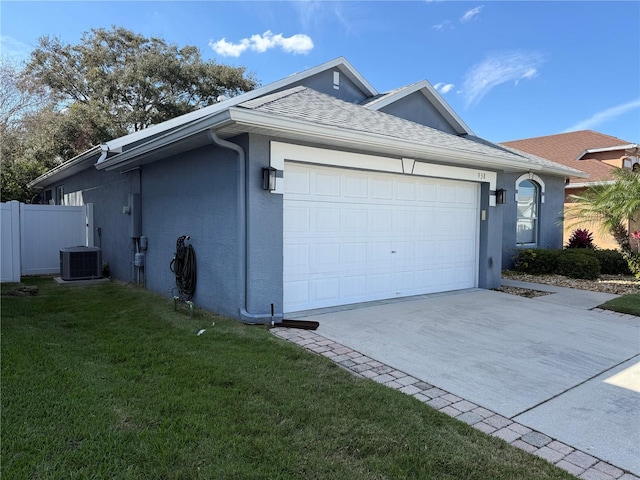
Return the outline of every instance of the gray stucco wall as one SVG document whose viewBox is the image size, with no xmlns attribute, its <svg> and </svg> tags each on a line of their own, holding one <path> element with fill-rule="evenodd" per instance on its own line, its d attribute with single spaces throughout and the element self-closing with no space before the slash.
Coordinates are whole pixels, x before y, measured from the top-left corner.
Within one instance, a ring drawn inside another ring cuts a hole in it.
<svg viewBox="0 0 640 480">
<path fill-rule="evenodd" d="M 236 191 L 238 175 L 238 163 L 235 152 L 211 146 L 201 148 L 143 166 L 141 170 L 142 232 L 148 239 L 149 246 L 146 256 L 146 288 L 166 296 L 176 295 L 175 277 L 169 266 L 176 250 L 176 239 L 182 235 L 189 235 L 191 244 L 195 250 L 197 263 L 197 284 L 193 300 L 196 306 L 226 315 L 237 316 L 237 307 L 239 303 L 237 258 L 239 251 L 236 221 L 238 210 Z"/>
<path fill-rule="evenodd" d="M 545 202 L 540 205 L 538 233 L 538 241 L 536 247 L 540 248 L 559 249 L 563 248 L 563 222 L 564 200 L 564 177 L 545 175 L 539 175 L 545 184 Z M 518 247 L 516 243 L 516 203 L 515 199 L 516 181 L 522 174 L 522 173 L 509 173 L 498 176 L 498 188 L 506 189 L 506 203 L 501 206 L 504 215 L 502 239 L 502 269 L 508 269 L 513 267 L 513 257 Z"/>
<path fill-rule="evenodd" d="M 367 98 L 363 92 L 350 80 L 341 71 L 340 74 L 339 88 L 335 90 L 333 80 L 333 72 L 339 69 L 325 71 L 302 80 L 286 87 L 287 89 L 299 86 L 304 86 L 351 103 L 358 103 Z"/>
<path fill-rule="evenodd" d="M 117 172 L 98 172 L 93 166 L 85 171 L 52 186 L 64 185 L 65 194 L 81 192 L 83 204 L 93 203 L 94 207 L 94 246 L 101 247 L 103 262 L 109 263 L 111 276 L 126 281 L 131 281 L 131 262 L 132 242 L 128 235 L 130 218 L 122 213 L 123 206 L 128 205 L 132 181 L 129 174 L 124 175 Z"/>
<path fill-rule="evenodd" d="M 269 314 L 272 302 L 276 313 L 283 312 L 283 195 L 270 193 L 261 188 L 262 167 L 268 167 L 270 159 L 270 138 L 251 134 L 248 143 L 245 136 L 239 144 L 244 147 L 250 160 L 247 170 L 247 215 L 248 221 L 247 242 L 248 246 L 247 257 L 247 313 L 260 315 Z"/>
<path fill-rule="evenodd" d="M 380 109 L 384 112 L 411 121 L 440 130 L 444 132 L 456 135 L 457 133 L 445 119 L 434 107 L 421 92 L 416 92 Z"/>
<path fill-rule="evenodd" d="M 489 207 L 489 184 L 482 182 L 481 187 L 480 216 L 479 264 L 478 287 L 487 289 L 498 288 L 501 284 L 502 258 L 501 245 L 501 241 L 503 217 L 503 210 L 501 205 Z M 483 211 L 485 219 L 483 220 Z"/>
<path fill-rule="evenodd" d="M 197 307 L 238 318 L 240 308 L 246 308 L 249 314 L 269 315 L 272 303 L 276 313 L 282 313 L 283 283 L 282 195 L 272 194 L 262 189 L 262 168 L 270 165 L 270 143 L 268 138 L 256 135 L 244 135 L 230 140 L 241 146 L 246 152 L 247 294 L 245 303 L 239 259 L 245 253 L 240 242 L 238 215 L 244 221 L 246 212 L 239 212 L 238 196 L 239 160 L 235 151 L 210 145 L 148 164 L 127 173 L 98 171 L 93 167 L 64 181 L 65 193 L 82 192 L 83 203 L 94 203 L 95 228 L 101 228 L 101 236 L 96 235 L 95 245 L 103 248 L 103 260 L 110 263 L 112 277 L 127 282 L 138 279 L 133 265 L 134 243 L 130 236 L 131 217 L 123 213 L 123 206 L 128 205 L 130 193 L 140 193 L 142 234 L 148 239 L 144 270 L 146 288 L 169 298 L 176 294 L 175 277 L 169 266 L 176 250 L 176 239 L 182 235 L 189 235 L 197 260 L 197 285 L 193 301 Z"/>
</svg>

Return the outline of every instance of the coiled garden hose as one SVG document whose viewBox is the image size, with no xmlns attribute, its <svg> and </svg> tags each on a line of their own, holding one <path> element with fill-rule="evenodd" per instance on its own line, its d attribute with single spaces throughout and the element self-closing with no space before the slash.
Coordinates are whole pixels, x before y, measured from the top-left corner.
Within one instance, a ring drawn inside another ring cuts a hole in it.
<svg viewBox="0 0 640 480">
<path fill-rule="evenodd" d="M 176 284 L 179 294 L 180 301 L 186 302 L 191 300 L 195 292 L 197 275 L 195 251 L 191 245 L 185 245 L 184 241 L 189 239 L 189 236 L 182 236 L 177 239 L 176 246 L 176 250 L 174 257 L 170 263 L 170 269 L 175 274 Z"/>
</svg>

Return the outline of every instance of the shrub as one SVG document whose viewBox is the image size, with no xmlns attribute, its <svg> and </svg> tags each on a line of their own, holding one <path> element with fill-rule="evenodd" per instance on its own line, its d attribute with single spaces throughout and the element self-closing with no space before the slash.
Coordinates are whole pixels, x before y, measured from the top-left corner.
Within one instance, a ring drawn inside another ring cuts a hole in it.
<svg viewBox="0 0 640 480">
<path fill-rule="evenodd" d="M 632 275 L 628 264 L 622 253 L 617 250 L 607 249 L 602 250 L 595 250 L 595 255 L 599 262 L 601 267 L 601 274 L 618 275 Z"/>
<path fill-rule="evenodd" d="M 557 250 L 543 249 L 524 249 L 518 251 L 514 257 L 514 270 L 530 274 L 546 274 L 555 273 L 556 266 L 558 257 L 561 251 Z"/>
<path fill-rule="evenodd" d="M 623 252 L 622 254 L 626 260 L 630 271 L 635 277 L 640 279 L 640 253 L 628 252 Z"/>
<path fill-rule="evenodd" d="M 593 243 L 593 234 L 586 229 L 576 229 L 572 234 L 567 243 L 566 248 L 570 249 L 573 248 L 585 248 L 594 249 L 595 247 Z"/>
<path fill-rule="evenodd" d="M 591 280 L 597 279 L 600 275 L 600 264 L 593 250 L 587 249 L 567 249 L 562 251 L 558 258 L 556 271 L 555 273 L 572 278 L 586 279 Z"/>
</svg>

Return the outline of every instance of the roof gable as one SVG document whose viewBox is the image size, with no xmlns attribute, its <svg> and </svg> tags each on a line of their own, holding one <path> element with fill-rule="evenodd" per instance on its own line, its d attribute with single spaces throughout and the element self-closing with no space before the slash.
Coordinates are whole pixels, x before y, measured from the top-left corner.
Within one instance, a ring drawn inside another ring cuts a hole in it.
<svg viewBox="0 0 640 480">
<path fill-rule="evenodd" d="M 149 127 L 145 129 L 110 141 L 105 144 L 108 150 L 113 152 L 118 153 L 179 128 L 187 124 L 219 113 L 237 104 L 262 96 L 298 85 L 309 83 L 317 87 L 330 75 L 333 82 L 333 72 L 340 72 L 348 81 L 349 88 L 344 88 L 343 93 L 346 89 L 355 97 L 368 97 L 378 95 L 374 87 L 343 57 L 340 57 L 312 68 L 289 76 L 264 86 L 218 103 L 180 116 Z"/>
<path fill-rule="evenodd" d="M 424 80 L 419 82 L 394 90 L 365 101 L 363 105 L 370 109 L 383 111 L 420 124 L 458 135 L 474 135 L 473 131 L 462 120 L 428 81 Z"/>
<path fill-rule="evenodd" d="M 578 131 L 506 142 L 500 144 L 517 149 L 585 172 L 589 175 L 589 182 L 607 181 L 612 179 L 612 171 L 615 167 L 607 164 L 598 159 L 590 158 L 584 158 L 588 152 L 601 150 L 612 151 L 612 147 L 620 147 L 621 152 L 630 145 L 636 145 L 629 142 L 612 136 L 589 130 Z"/>
</svg>

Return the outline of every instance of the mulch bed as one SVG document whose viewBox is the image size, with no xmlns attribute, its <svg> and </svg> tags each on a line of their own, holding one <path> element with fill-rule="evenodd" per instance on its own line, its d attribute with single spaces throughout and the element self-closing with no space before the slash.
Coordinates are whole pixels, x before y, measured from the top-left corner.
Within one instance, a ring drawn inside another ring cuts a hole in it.
<svg viewBox="0 0 640 480">
<path fill-rule="evenodd" d="M 531 275 L 513 271 L 503 271 L 503 277 L 513 280 L 564 287 L 621 295 L 632 293 L 640 293 L 640 280 L 632 276 L 628 276 L 602 275 L 598 280 L 592 280 L 574 279 L 558 275 Z"/>
<path fill-rule="evenodd" d="M 501 292 L 520 296 L 529 298 L 533 298 L 548 295 L 554 292 L 548 292 L 542 291 L 509 286 L 503 286 L 493 289 L 493 290 Z"/>
</svg>

